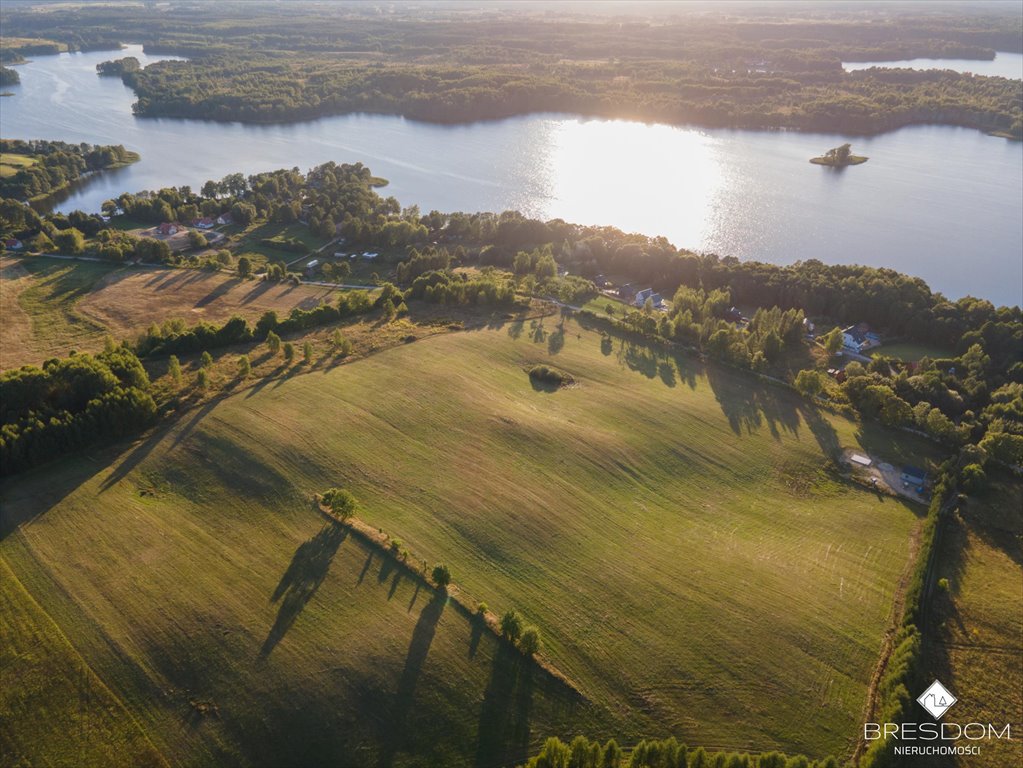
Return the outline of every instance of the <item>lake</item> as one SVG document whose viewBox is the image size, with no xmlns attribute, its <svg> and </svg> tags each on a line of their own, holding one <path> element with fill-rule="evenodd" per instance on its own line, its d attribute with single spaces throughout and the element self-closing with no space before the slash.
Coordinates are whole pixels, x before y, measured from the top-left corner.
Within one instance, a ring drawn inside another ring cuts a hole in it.
<svg viewBox="0 0 1023 768">
<path fill-rule="evenodd" d="M 943 59 L 921 58 L 907 60 L 863 62 L 843 62 L 842 66 L 847 71 L 867 69 L 873 67 L 924 69 L 947 69 L 959 72 L 970 72 L 977 75 L 1004 77 L 1014 79 L 1023 79 L 1023 53 L 997 52 L 993 60 L 985 61 L 962 59 Z"/>
<path fill-rule="evenodd" d="M 140 163 L 88 180 L 56 205 L 56 209 L 98 211 L 102 202 L 122 192 L 188 184 L 194 187 L 238 170 L 246 174 L 283 167 L 308 168 L 328 160 L 364 163 L 392 182 L 383 192 L 427 211 L 521 210 L 524 214 L 665 236 L 677 246 L 781 264 L 808 259 L 889 267 L 921 277 L 951 298 L 972 294 L 1003 304 L 1023 304 L 1023 145 L 968 129 L 942 126 L 917 126 L 874 137 L 686 128 L 617 120 L 590 120 L 561 115 L 536 115 L 458 126 L 432 125 L 392 116 L 348 115 L 286 125 L 248 125 L 190 120 L 133 118 L 130 109 L 135 95 L 116 78 L 101 78 L 95 74 L 96 63 L 130 54 L 145 64 L 155 61 L 134 45 L 120 53 L 94 52 L 41 57 L 18 68 L 22 83 L 0 101 L 0 133 L 5 137 L 123 145 L 142 154 Z M 839 171 L 809 164 L 808 159 L 848 140 L 870 162 Z"/>
</svg>

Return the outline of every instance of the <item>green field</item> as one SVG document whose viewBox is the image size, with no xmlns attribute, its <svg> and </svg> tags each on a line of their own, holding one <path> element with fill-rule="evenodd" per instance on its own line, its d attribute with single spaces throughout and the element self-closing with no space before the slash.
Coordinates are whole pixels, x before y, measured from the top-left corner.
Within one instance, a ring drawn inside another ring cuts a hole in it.
<svg viewBox="0 0 1023 768">
<path fill-rule="evenodd" d="M 955 354 L 953 350 L 933 344 L 926 344 L 914 342 L 904 342 L 902 343 L 886 344 L 872 351 L 871 355 L 882 355 L 906 362 L 915 362 L 927 356 L 933 359 L 948 358 Z"/>
<path fill-rule="evenodd" d="M 498 765 L 523 756 L 547 735 L 615 736 L 626 742 L 672 733 L 696 746 L 848 755 L 853 745 L 900 575 L 906 570 L 922 510 L 847 484 L 829 470 L 826 458 L 839 446 L 858 447 L 897 461 L 925 461 L 887 433 L 814 412 L 791 393 L 738 374 L 597 335 L 570 322 L 559 328 L 548 318 L 546 328 L 526 322 L 426 339 L 321 372 L 273 381 L 208 405 L 126 450 L 69 461 L 3 486 L 4 515 L 18 529 L 0 541 L 0 555 L 168 760 L 192 765 L 231 762 L 306 764 L 328 756 L 344 765 Z M 348 486 L 363 501 L 362 519 L 402 539 L 417 557 L 448 564 L 468 604 L 484 599 L 497 614 L 516 607 L 544 633 L 547 657 L 582 689 L 586 703 L 516 664 L 485 635 L 475 650 L 471 625 L 453 609 L 443 610 L 354 542 L 324 529 L 308 498 L 330 485 Z M 525 366 L 548 361 L 573 375 L 577 385 L 554 392 L 530 381 Z M 34 728 L 27 716 L 12 719 L 15 730 Z"/>
<path fill-rule="evenodd" d="M 29 156 L 21 154 L 7 152 L 0 155 L 0 178 L 7 178 L 15 175 L 23 169 L 35 164 L 36 160 Z"/>
<path fill-rule="evenodd" d="M 955 722 L 1011 723 L 1013 734 L 1023 732 L 1023 554 L 1023 482 L 995 474 L 995 483 L 978 498 L 969 498 L 962 510 L 945 524 L 935 577 L 948 579 L 949 593 L 938 590 L 936 616 L 938 642 L 928 645 L 933 674 L 950 688 L 959 699 L 951 714 Z M 986 741 L 979 756 L 964 757 L 959 765 L 983 768 L 1023 764 L 1023 746 L 1018 738 L 1013 742 Z"/>
</svg>

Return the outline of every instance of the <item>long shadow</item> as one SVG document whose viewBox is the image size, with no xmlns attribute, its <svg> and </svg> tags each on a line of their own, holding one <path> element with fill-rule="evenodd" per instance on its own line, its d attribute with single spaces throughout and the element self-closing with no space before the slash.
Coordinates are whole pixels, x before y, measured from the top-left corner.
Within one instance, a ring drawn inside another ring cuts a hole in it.
<svg viewBox="0 0 1023 768">
<path fill-rule="evenodd" d="M 448 597 L 446 592 L 438 591 L 430 602 L 422 610 L 413 632 L 405 663 L 391 710 L 391 716 L 383 725 L 381 732 L 381 750 L 379 764 L 380 768 L 388 768 L 393 764 L 396 754 L 404 746 L 408 731 L 407 724 L 408 716 L 413 707 L 415 691 L 441 616 L 447 603 Z"/>
<path fill-rule="evenodd" d="M 271 603 L 281 602 L 277 616 L 260 651 L 260 658 L 266 658 L 281 640 L 294 623 L 298 616 L 318 589 L 326 576 L 337 550 L 348 534 L 347 529 L 333 523 L 328 523 L 313 537 L 299 546 L 271 598 Z"/>
<path fill-rule="evenodd" d="M 485 692 L 480 715 L 477 746 L 474 764 L 477 768 L 489 768 L 493 766 L 509 764 L 517 765 L 525 762 L 529 755 L 529 719 L 533 695 L 532 663 L 503 641 L 498 644 L 492 664 L 490 678 Z"/>
<path fill-rule="evenodd" d="M 118 483 L 147 457 L 161 440 L 173 429 L 174 425 L 170 425 L 156 431 L 146 438 L 132 450 L 100 485 L 99 494 L 104 492 Z M 204 414 L 199 414 L 190 423 L 191 427 Z"/>
<path fill-rule="evenodd" d="M 222 282 L 222 283 L 196 302 L 194 307 L 204 307 L 218 300 L 228 293 L 241 282 L 241 278 L 234 278 Z"/>
</svg>

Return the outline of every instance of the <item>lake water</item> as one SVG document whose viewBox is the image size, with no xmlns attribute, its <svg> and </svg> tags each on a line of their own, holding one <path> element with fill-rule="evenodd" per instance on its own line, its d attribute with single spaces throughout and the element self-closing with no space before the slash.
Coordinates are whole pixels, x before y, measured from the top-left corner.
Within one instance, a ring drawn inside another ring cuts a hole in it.
<svg viewBox="0 0 1023 768">
<path fill-rule="evenodd" d="M 924 69 L 948 69 L 960 72 L 970 72 L 977 75 L 1004 77 L 1014 79 L 1023 79 L 1023 53 L 997 52 L 994 60 L 984 61 L 961 59 L 942 59 L 922 58 L 894 61 L 854 62 L 843 62 L 842 66 L 847 71 L 861 70 L 875 67 Z"/>
<path fill-rule="evenodd" d="M 9 138 L 35 138 L 123 145 L 142 154 L 139 164 L 88 180 L 55 207 L 97 211 L 103 201 L 121 192 L 186 184 L 196 186 L 238 170 L 246 174 L 294 165 L 304 170 L 326 161 L 363 162 L 392 182 L 383 192 L 427 211 L 522 210 L 525 214 L 665 236 L 677 246 L 781 264 L 808 259 L 891 267 L 920 277 L 953 299 L 970 293 L 1003 304 L 1023 304 L 1023 145 L 960 127 L 918 126 L 875 137 L 684 128 L 611 120 L 587 120 L 558 115 L 535 115 L 461 126 L 430 125 L 391 116 L 349 115 L 287 125 L 247 125 L 188 120 L 134 118 L 130 111 L 134 94 L 116 78 L 98 78 L 95 64 L 122 55 L 135 55 L 145 64 L 155 60 L 134 46 L 120 54 L 97 52 L 43 57 L 18 68 L 23 83 L 0 101 L 0 134 Z M 848 140 L 857 152 L 871 157 L 867 164 L 839 171 L 809 164 L 809 158 Z"/>
</svg>

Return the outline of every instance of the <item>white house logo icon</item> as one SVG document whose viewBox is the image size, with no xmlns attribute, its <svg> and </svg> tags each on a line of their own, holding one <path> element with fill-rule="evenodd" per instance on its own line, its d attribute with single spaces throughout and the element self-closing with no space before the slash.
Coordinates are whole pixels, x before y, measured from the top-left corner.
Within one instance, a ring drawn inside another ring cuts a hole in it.
<svg viewBox="0 0 1023 768">
<path fill-rule="evenodd" d="M 918 697 L 917 702 L 929 712 L 935 719 L 939 719 L 958 701 L 937 679 Z"/>
</svg>

